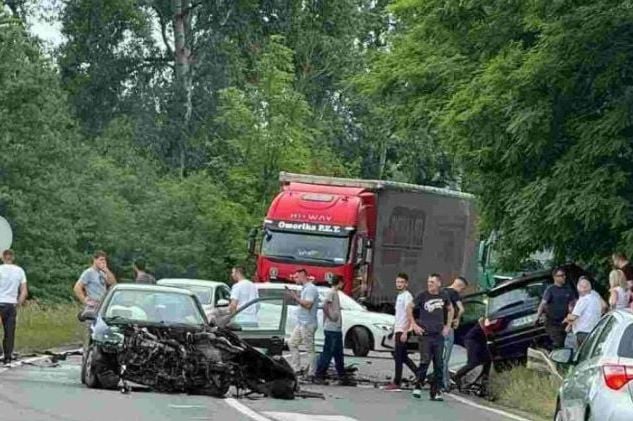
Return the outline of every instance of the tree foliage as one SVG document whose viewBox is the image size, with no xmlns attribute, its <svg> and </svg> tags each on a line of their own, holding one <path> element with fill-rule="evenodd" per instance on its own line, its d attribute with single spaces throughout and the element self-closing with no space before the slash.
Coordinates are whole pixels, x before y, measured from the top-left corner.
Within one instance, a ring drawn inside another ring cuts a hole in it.
<svg viewBox="0 0 633 421">
<path fill-rule="evenodd" d="M 500 0 L 488 2 L 437 0 L 399 0 L 390 7 L 399 24 L 389 47 L 378 57 L 370 73 L 359 82 L 365 92 L 383 99 L 392 108 L 398 130 L 410 133 L 422 129 L 457 157 L 464 187 L 479 195 L 484 229 L 499 229 L 503 234 L 500 247 L 510 267 L 532 251 L 553 247 L 559 260 L 569 258 L 597 264 L 616 248 L 633 251 L 633 217 L 631 210 L 633 179 L 631 175 L 632 144 L 631 109 L 633 9 L 627 2 L 578 0 L 511 2 Z"/>
</svg>

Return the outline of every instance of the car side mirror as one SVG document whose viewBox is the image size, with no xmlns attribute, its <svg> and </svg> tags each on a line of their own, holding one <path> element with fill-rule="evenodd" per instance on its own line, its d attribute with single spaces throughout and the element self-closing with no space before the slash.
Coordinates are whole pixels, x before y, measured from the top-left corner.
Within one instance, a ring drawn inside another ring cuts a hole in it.
<svg viewBox="0 0 633 421">
<path fill-rule="evenodd" d="M 225 299 L 221 299 L 217 301 L 216 307 L 225 307 L 229 305 L 229 301 Z"/>
<path fill-rule="evenodd" d="M 91 310 L 81 310 L 77 315 L 78 320 L 81 322 L 89 321 L 93 321 L 96 320 L 96 312 Z"/>
<path fill-rule="evenodd" d="M 559 364 L 568 365 L 572 364 L 573 354 L 573 350 L 570 348 L 562 348 L 560 349 L 553 350 L 550 354 L 549 358 L 553 361 Z"/>
</svg>

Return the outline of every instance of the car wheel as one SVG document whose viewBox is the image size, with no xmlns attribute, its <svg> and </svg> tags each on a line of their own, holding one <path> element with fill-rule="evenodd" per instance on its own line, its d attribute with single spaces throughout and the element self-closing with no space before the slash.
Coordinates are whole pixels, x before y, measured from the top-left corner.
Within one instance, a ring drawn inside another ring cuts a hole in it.
<svg viewBox="0 0 633 421">
<path fill-rule="evenodd" d="M 371 349 L 371 345 L 370 341 L 369 332 L 365 328 L 359 327 L 354 327 L 351 332 L 351 341 L 353 353 L 356 356 L 364 357 L 367 356 Z"/>
<path fill-rule="evenodd" d="M 97 350 L 94 346 L 90 346 L 87 351 L 84 362 L 84 365 L 82 369 L 84 383 L 87 387 L 92 388 L 98 388 L 101 386 L 97 375 L 95 371 L 95 360 Z"/>
</svg>

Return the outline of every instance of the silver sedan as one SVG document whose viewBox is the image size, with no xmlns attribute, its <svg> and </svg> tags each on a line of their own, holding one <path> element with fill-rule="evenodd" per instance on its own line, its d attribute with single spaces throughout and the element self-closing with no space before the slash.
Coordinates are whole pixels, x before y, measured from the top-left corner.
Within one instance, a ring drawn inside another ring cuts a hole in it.
<svg viewBox="0 0 633 421">
<path fill-rule="evenodd" d="M 617 310 L 605 315 L 587 338 L 576 354 L 570 349 L 559 349 L 552 352 L 551 357 L 553 361 L 568 366 L 568 371 L 559 390 L 555 420 L 570 421 L 598 420 L 603 421 L 633 421 L 633 313 L 628 310 Z"/>
</svg>

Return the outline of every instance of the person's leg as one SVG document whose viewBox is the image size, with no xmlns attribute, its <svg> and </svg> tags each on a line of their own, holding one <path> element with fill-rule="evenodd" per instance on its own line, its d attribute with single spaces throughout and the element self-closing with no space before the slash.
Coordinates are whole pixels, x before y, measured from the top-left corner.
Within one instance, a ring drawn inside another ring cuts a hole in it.
<svg viewBox="0 0 633 421">
<path fill-rule="evenodd" d="M 393 384 L 400 385 L 402 379 L 403 359 L 403 347 L 406 353 L 406 344 L 403 344 L 399 341 L 403 333 L 399 332 L 395 333 L 395 334 L 395 350 L 393 354 L 394 358 L 395 366 L 395 371 L 393 380 Z"/>
<path fill-rule="evenodd" d="M 449 390 L 450 383 L 449 366 L 452 349 L 454 345 L 454 330 L 450 328 L 449 334 L 444 338 L 443 367 L 443 386 L 445 390 Z"/>
<path fill-rule="evenodd" d="M 309 362 L 308 367 L 306 372 L 309 376 L 313 376 L 315 372 L 316 366 L 316 358 L 314 342 L 316 329 L 316 326 L 304 326 L 302 329 L 302 341 L 307 350 Z"/>
<path fill-rule="evenodd" d="M 339 378 L 345 378 L 346 376 L 344 362 L 343 341 L 342 332 L 336 332 L 332 332 L 333 342 L 333 358 L 334 356 L 336 370 Z"/>
<path fill-rule="evenodd" d="M 14 344 L 15 333 L 16 323 L 16 309 L 15 305 L 11 304 L 5 304 L 1 306 L 4 307 L 2 314 L 2 321 L 4 332 L 3 344 L 2 344 L 4 352 L 4 363 L 7 363 L 11 361 L 13 352 Z"/>
<path fill-rule="evenodd" d="M 331 360 L 334 348 L 334 339 L 331 332 L 326 330 L 324 333 L 324 342 L 323 349 L 320 355 L 317 366 L 315 377 L 324 378 L 325 376 Z"/>
<path fill-rule="evenodd" d="M 415 389 L 420 389 L 422 385 L 425 381 L 428 369 L 431 359 L 431 337 L 423 335 L 419 337 L 420 363 L 417 373 L 417 380 L 416 384 Z"/>
<path fill-rule="evenodd" d="M 551 341 L 553 350 L 564 347 L 565 333 L 564 327 L 561 323 L 560 325 L 556 323 L 550 322 L 552 323 L 547 322 L 545 326 L 546 332 Z"/>
<path fill-rule="evenodd" d="M 301 343 L 302 338 L 301 333 L 301 325 L 297 324 L 294 329 L 289 340 L 288 345 L 289 349 L 291 353 L 291 365 L 293 369 L 297 372 L 301 369 L 300 364 L 300 359 L 299 346 Z"/>
<path fill-rule="evenodd" d="M 444 337 L 441 335 L 437 335 L 432 338 L 431 345 L 431 351 L 434 369 L 433 379 L 431 383 L 430 392 L 431 397 L 435 398 L 440 391 L 442 387 L 443 381 L 443 371 Z"/>
</svg>

